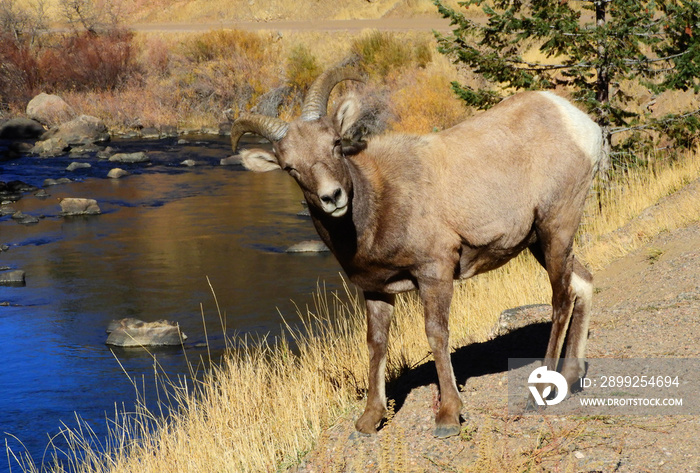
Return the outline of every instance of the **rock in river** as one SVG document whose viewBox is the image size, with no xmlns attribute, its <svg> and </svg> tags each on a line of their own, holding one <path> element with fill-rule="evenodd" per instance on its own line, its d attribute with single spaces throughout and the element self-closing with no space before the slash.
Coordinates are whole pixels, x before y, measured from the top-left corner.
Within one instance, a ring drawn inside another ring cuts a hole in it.
<svg viewBox="0 0 700 473">
<path fill-rule="evenodd" d="M 76 170 L 78 169 L 91 168 L 91 166 L 89 163 L 79 162 L 72 162 L 66 169 L 66 170 L 71 172 Z"/>
<path fill-rule="evenodd" d="M 72 182 L 71 180 L 67 178 L 63 178 L 55 179 L 50 178 L 45 180 L 44 180 L 43 184 L 45 187 L 58 185 L 61 184 L 66 184 Z"/>
<path fill-rule="evenodd" d="M 134 163 L 141 163 L 150 161 L 150 160 L 145 152 L 137 152 L 133 153 L 118 153 L 113 155 L 109 157 L 109 162 Z"/>
<path fill-rule="evenodd" d="M 0 272 L 0 285 L 25 285 L 25 272 L 21 270 L 12 270 L 10 271 L 4 271 Z"/>
<path fill-rule="evenodd" d="M 31 215 L 26 214 L 20 211 L 18 211 L 13 214 L 11 218 L 18 223 L 26 225 L 30 224 L 34 224 L 39 222 L 38 218 Z"/>
<path fill-rule="evenodd" d="M 108 173 L 107 177 L 113 179 L 118 179 L 124 176 L 128 175 L 128 172 L 120 168 L 112 168 Z"/>
<path fill-rule="evenodd" d="M 170 321 L 164 320 L 153 322 L 145 322 L 141 320 L 133 318 L 125 318 L 120 320 L 114 321 L 108 326 L 107 331 L 109 335 L 105 344 L 124 347 L 157 346 L 179 346 L 187 337 L 180 329 L 178 324 Z"/>
<path fill-rule="evenodd" d="M 299 253 L 310 252 L 308 253 L 326 252 L 330 251 L 326 245 L 322 242 L 318 240 L 306 240 L 293 245 L 289 247 L 286 251 L 288 253 Z"/>
<path fill-rule="evenodd" d="M 65 216 L 88 215 L 93 215 L 100 214 L 101 211 L 95 199 L 75 198 L 65 198 L 60 201 L 61 209 L 61 215 Z"/>
</svg>

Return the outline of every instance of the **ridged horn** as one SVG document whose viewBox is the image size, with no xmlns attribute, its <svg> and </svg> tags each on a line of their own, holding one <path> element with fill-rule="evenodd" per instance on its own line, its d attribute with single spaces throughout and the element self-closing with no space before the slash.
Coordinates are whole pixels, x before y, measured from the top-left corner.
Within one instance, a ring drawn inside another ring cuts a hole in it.
<svg viewBox="0 0 700 473">
<path fill-rule="evenodd" d="M 303 121 L 314 121 L 326 115 L 329 97 L 332 90 L 338 83 L 346 80 L 365 81 L 365 76 L 358 69 L 356 64 L 357 60 L 353 59 L 326 71 L 319 76 L 312 84 L 305 98 L 300 119 Z"/>
<path fill-rule="evenodd" d="M 283 120 L 273 117 L 258 114 L 244 113 L 237 119 L 233 123 L 231 130 L 231 143 L 233 151 L 236 152 L 240 138 L 247 132 L 254 133 L 262 136 L 272 142 L 281 140 L 286 135 L 289 125 Z"/>
</svg>

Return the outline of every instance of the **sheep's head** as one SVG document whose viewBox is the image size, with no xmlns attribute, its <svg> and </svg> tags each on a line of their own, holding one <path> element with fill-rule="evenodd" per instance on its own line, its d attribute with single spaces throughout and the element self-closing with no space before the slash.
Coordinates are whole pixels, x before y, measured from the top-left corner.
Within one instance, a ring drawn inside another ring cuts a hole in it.
<svg viewBox="0 0 700 473">
<path fill-rule="evenodd" d="M 362 76 L 351 66 L 333 68 L 319 76 L 311 87 L 305 99 L 301 116 L 290 123 L 271 117 L 253 114 L 245 114 L 233 122 L 231 136 L 232 146 L 235 153 L 241 136 L 247 132 L 259 134 L 272 142 L 272 150 L 257 149 L 243 150 L 241 154 L 243 165 L 249 170 L 260 172 L 282 169 L 289 173 L 299 184 L 309 204 L 331 216 L 338 217 L 345 215 L 349 207 L 352 185 L 345 159 L 346 155 L 357 150 L 343 146 L 343 137 L 359 118 L 361 109 L 358 99 L 353 95 L 346 97 L 329 117 L 327 113 L 328 98 L 334 86 L 344 80 L 362 80 Z"/>
</svg>

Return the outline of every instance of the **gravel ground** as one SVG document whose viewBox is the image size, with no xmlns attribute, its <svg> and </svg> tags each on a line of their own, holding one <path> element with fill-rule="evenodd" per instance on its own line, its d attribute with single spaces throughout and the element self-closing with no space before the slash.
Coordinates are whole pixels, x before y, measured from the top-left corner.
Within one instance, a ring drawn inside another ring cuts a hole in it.
<svg viewBox="0 0 700 473">
<path fill-rule="evenodd" d="M 355 411 L 324 433 L 315 450 L 295 469 L 296 473 L 402 471 L 457 472 L 539 471 L 550 472 L 700 472 L 700 415 L 555 416 L 551 415 L 511 416 L 507 408 L 507 358 L 512 357 L 535 357 L 544 349 L 548 337 L 550 310 L 549 306 L 532 306 L 509 311 L 502 320 L 498 335 L 491 340 L 457 349 L 453 358 L 458 384 L 463 386 L 464 418 L 462 436 L 441 440 L 432 438 L 433 421 L 438 402 L 434 365 L 430 363 L 420 367 L 389 386 L 388 395 L 393 400 L 395 413 L 375 437 L 356 434 L 352 423 L 361 413 Z M 595 295 L 588 350 L 589 357 L 665 357 L 700 358 L 700 223 L 661 234 L 643 247 L 595 274 Z M 662 213 L 663 205 L 654 209 Z"/>
</svg>

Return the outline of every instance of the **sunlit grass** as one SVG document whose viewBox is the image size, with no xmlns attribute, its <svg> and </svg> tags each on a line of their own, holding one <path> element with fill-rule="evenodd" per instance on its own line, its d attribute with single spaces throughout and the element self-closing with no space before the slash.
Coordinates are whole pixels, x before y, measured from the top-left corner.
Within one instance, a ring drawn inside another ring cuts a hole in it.
<svg viewBox="0 0 700 473">
<path fill-rule="evenodd" d="M 687 152 L 683 158 L 669 163 L 657 162 L 645 167 L 632 169 L 618 176 L 605 190 L 601 190 L 599 199 L 594 194 L 589 197 L 586 214 L 580 233 L 582 237 L 577 251 L 585 262 L 593 269 L 600 269 L 616 259 L 638 248 L 663 231 L 670 231 L 700 220 L 700 197 L 697 193 L 684 193 L 675 197 L 673 203 L 649 209 L 643 218 L 638 218 L 643 211 L 682 188 L 700 176 L 700 160 L 697 153 Z"/>
</svg>

